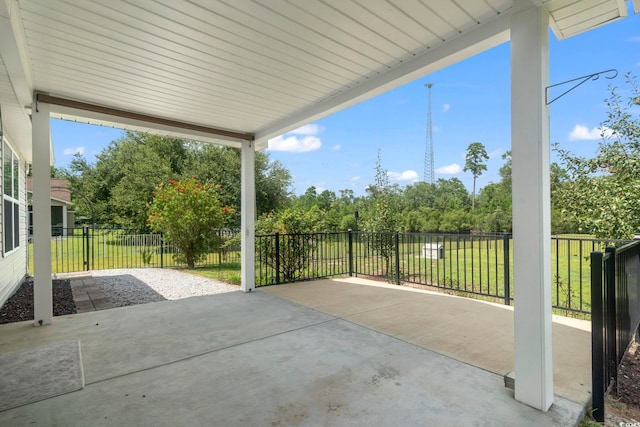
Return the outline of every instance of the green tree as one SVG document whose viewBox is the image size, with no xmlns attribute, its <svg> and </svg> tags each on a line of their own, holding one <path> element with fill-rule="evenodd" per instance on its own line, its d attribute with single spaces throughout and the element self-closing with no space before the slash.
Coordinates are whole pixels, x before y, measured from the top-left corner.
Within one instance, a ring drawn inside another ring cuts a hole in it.
<svg viewBox="0 0 640 427">
<path fill-rule="evenodd" d="M 390 185 L 387 171 L 383 169 L 382 164 L 380 151 L 379 150 L 375 168 L 375 183 L 369 190 L 372 195 L 373 202 L 364 224 L 364 230 L 371 233 L 367 234 L 370 246 L 374 252 L 381 256 L 385 261 L 386 270 L 383 274 L 388 277 L 391 277 L 392 265 L 392 261 L 395 250 L 395 246 L 393 233 L 398 231 L 399 221 L 399 215 L 397 202 L 391 186 Z"/>
<path fill-rule="evenodd" d="M 188 180 L 180 181 L 171 180 L 168 185 L 160 184 L 155 191 L 148 218 L 149 225 L 154 231 L 162 232 L 181 252 L 174 254 L 176 261 L 186 263 L 189 268 L 195 268 L 195 263 L 202 260 L 217 237 L 216 230 L 223 227 L 233 212 L 231 208 L 221 206 L 219 200 L 220 186 L 201 182 L 193 178 Z"/>
<path fill-rule="evenodd" d="M 500 181 L 496 183 L 490 183 L 482 188 L 477 197 L 477 204 L 480 214 L 479 225 L 482 231 L 495 232 L 507 232 L 512 230 L 512 173 L 511 152 L 508 151 L 501 156 L 505 163 L 499 168 Z"/>
<path fill-rule="evenodd" d="M 241 155 L 238 149 L 133 132 L 127 132 L 123 137 L 111 142 L 98 156 L 95 164 L 89 164 L 84 157 L 76 155 L 65 172 L 71 181 L 72 195 L 81 195 L 90 200 L 96 222 L 100 224 L 112 225 L 143 230 L 147 229 L 147 205 L 151 202 L 153 190 L 161 183 L 167 184 L 171 179 L 177 180 L 195 177 L 203 182 L 222 185 L 219 196 L 221 204 L 235 208 L 232 225 L 239 225 L 239 215 L 241 179 Z M 258 214 L 280 209 L 287 205 L 291 187 L 291 177 L 289 171 L 276 161 L 271 161 L 267 153 L 256 152 L 256 202 Z M 83 202 L 76 206 L 78 216 L 89 216 L 89 209 Z"/>
<path fill-rule="evenodd" d="M 610 95 L 606 102 L 608 109 L 607 117 L 601 124 L 602 138 L 594 159 L 574 155 L 567 151 L 555 148 L 565 166 L 568 178 L 567 182 L 557 188 L 557 193 L 562 202 L 562 213 L 575 221 L 580 232 L 594 234 L 598 237 L 629 239 L 640 230 L 640 173 L 640 121 L 638 110 L 640 91 L 635 77 L 627 73 L 626 82 L 629 87 L 625 91 L 626 99 L 622 97 L 616 87 L 610 88 Z"/>
<path fill-rule="evenodd" d="M 473 142 L 468 146 L 465 161 L 464 172 L 471 171 L 473 178 L 472 206 L 472 210 L 475 210 L 476 185 L 477 178 L 482 175 L 482 172 L 487 170 L 487 166 L 484 162 L 489 159 L 489 157 L 483 144 L 479 142 Z"/>
</svg>

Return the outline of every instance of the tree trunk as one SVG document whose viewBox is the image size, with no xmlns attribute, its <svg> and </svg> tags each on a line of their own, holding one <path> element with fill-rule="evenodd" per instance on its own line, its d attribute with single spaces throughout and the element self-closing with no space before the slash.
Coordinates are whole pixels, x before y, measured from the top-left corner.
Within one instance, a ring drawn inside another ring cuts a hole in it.
<svg viewBox="0 0 640 427">
<path fill-rule="evenodd" d="M 474 176 L 473 182 L 473 186 L 472 203 L 472 211 L 476 210 L 475 209 L 475 203 L 476 185 L 476 177 Z"/>
</svg>

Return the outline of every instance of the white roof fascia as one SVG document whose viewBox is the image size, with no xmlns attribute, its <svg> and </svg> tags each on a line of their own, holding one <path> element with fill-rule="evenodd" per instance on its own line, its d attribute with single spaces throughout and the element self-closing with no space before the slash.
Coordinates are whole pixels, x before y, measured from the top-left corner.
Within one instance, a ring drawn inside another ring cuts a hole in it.
<svg viewBox="0 0 640 427">
<path fill-rule="evenodd" d="M 494 20 L 465 33 L 461 34 L 438 47 L 430 50 L 398 66 L 351 89 L 312 106 L 303 111 L 260 130 L 255 133 L 256 143 L 256 149 L 267 149 L 268 140 L 286 133 L 299 127 L 354 105 L 453 64 L 503 43 L 509 40 L 511 12 L 507 11 Z"/>
<path fill-rule="evenodd" d="M 23 108 L 30 105 L 32 100 L 33 87 L 26 46 L 26 40 L 19 6 L 17 2 L 12 0 L 0 0 L 0 53 L 2 57 L 16 95 L 20 104 Z"/>
<path fill-rule="evenodd" d="M 550 24 L 549 24 L 555 36 L 559 40 L 567 39 L 574 36 L 608 24 L 614 21 L 622 19 L 628 16 L 627 6 L 624 0 L 608 0 L 607 3 L 615 3 L 618 10 L 619 16 L 613 19 L 589 26 L 584 26 L 586 27 L 576 29 L 570 32 L 559 27 L 557 23 L 553 18 L 553 14 L 551 14 Z M 639 0 L 633 0 L 634 2 L 638 2 Z M 547 2 L 543 1 L 543 5 Z"/>
</svg>

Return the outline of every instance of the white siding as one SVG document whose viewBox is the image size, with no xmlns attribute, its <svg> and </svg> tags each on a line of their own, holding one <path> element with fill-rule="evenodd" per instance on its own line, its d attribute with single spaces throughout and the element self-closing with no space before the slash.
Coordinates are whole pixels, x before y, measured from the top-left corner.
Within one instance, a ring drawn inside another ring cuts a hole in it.
<svg viewBox="0 0 640 427">
<path fill-rule="evenodd" d="M 5 137 L 20 159 L 19 189 L 20 207 L 20 247 L 8 254 L 0 256 L 0 306 L 10 297 L 20 284 L 27 274 L 27 250 L 28 246 L 27 225 L 27 218 L 26 169 L 26 164 L 22 155 L 5 135 Z M 0 215 L 0 232 L 1 234 L 3 229 L 3 215 Z M 0 248 L 2 248 L 3 240 L 4 236 L 0 235 Z"/>
</svg>

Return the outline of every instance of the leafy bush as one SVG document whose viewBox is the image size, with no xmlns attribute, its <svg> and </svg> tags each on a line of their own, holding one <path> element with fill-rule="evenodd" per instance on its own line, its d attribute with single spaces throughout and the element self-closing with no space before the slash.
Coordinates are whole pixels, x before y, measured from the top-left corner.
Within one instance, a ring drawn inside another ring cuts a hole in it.
<svg viewBox="0 0 640 427">
<path fill-rule="evenodd" d="M 154 198 L 150 208 L 148 222 L 153 230 L 164 233 L 167 239 L 173 243 L 180 251 L 174 254 L 176 261 L 187 264 L 189 268 L 194 268 L 195 263 L 203 259 L 211 246 L 216 244 L 219 238 L 215 230 L 224 226 L 227 221 L 231 220 L 234 210 L 222 205 L 219 200 L 221 187 L 211 184 L 203 183 L 193 178 L 188 180 L 180 181 L 171 180 L 167 186 L 161 184 L 154 193 Z"/>
<path fill-rule="evenodd" d="M 281 281 L 293 281 L 300 277 L 309 264 L 316 250 L 316 246 L 312 235 L 306 234 L 315 232 L 324 228 L 324 212 L 315 206 L 307 211 L 302 209 L 288 208 L 278 214 L 271 213 L 260 218 L 256 225 L 256 235 L 277 235 L 256 239 L 257 250 L 261 255 L 261 260 L 281 275 Z"/>
</svg>

